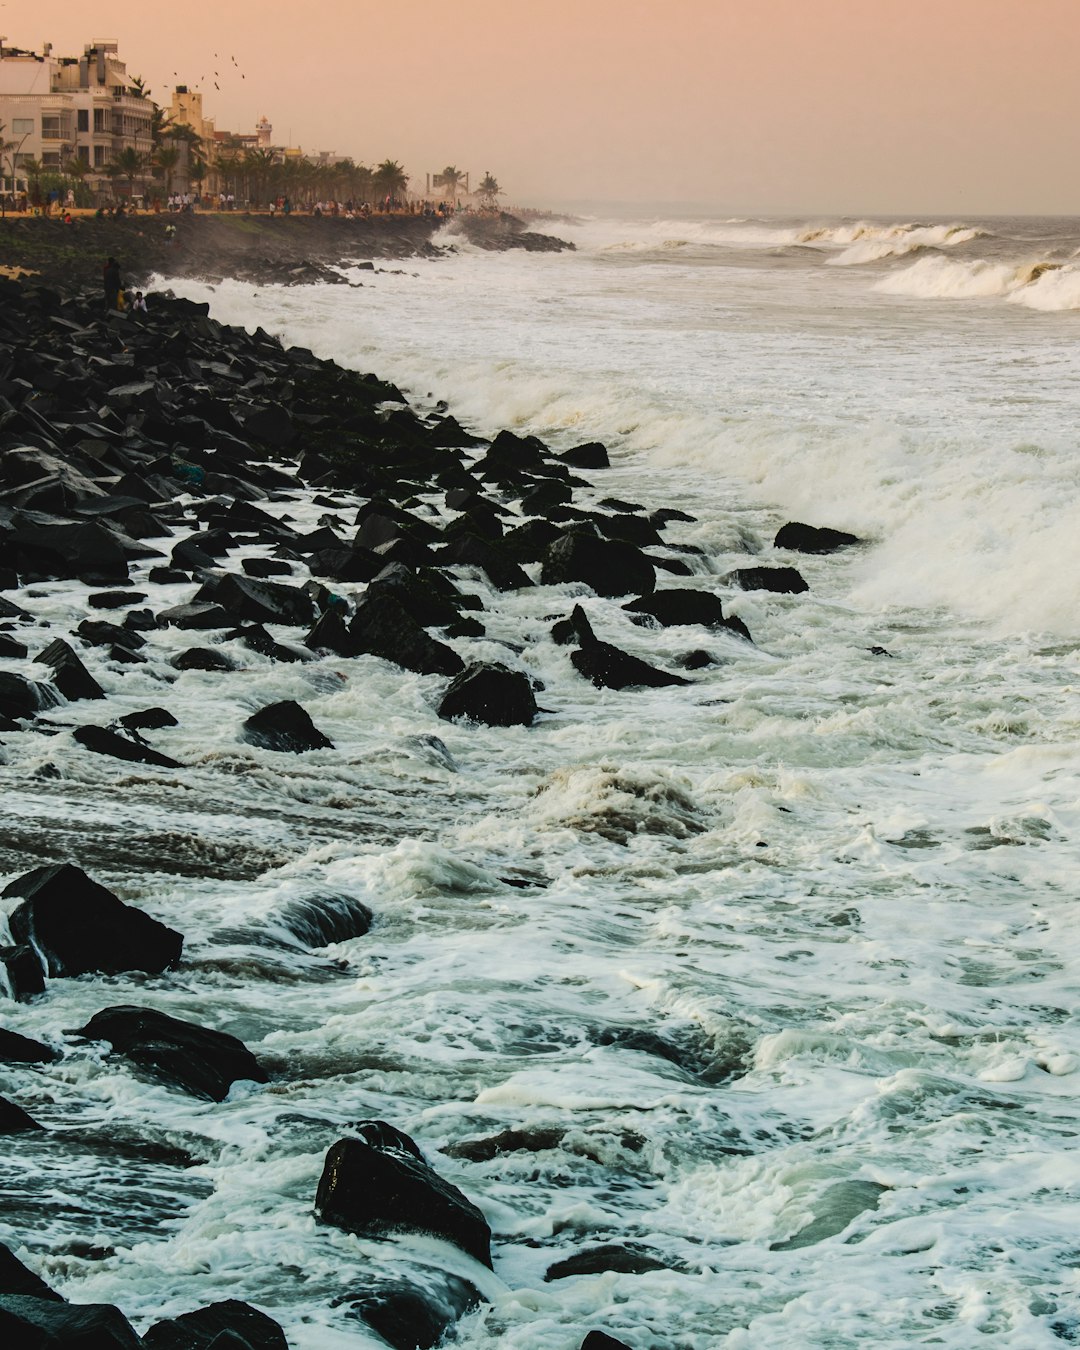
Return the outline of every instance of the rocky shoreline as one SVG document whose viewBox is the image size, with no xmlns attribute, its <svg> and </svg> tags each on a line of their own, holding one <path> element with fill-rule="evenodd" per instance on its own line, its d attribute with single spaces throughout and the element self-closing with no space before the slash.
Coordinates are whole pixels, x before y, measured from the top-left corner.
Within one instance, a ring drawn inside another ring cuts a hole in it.
<svg viewBox="0 0 1080 1350">
<path fill-rule="evenodd" d="M 669 670 L 604 640 L 579 604 L 555 617 L 548 637 L 569 650 L 568 678 L 615 690 L 690 685 L 723 643 L 751 640 L 715 589 L 690 586 L 694 549 L 671 535 L 686 514 L 606 497 L 591 507 L 580 502 L 609 464 L 605 446 L 591 442 L 557 454 L 534 436 L 476 437 L 443 412 L 421 414 L 389 383 L 213 321 L 206 307 L 161 294 L 146 317 L 104 314 L 98 301 L 78 294 L 106 249 L 146 272 L 221 265 L 234 275 L 244 233 L 232 221 L 182 220 L 176 246 L 149 239 L 142 220 L 70 226 L 84 255 L 39 269 L 53 278 L 69 267 L 64 293 L 32 282 L 0 281 L 0 728 L 7 739 L 63 737 L 125 773 L 184 775 L 187 765 L 170 752 L 170 684 L 192 670 L 242 680 L 246 660 L 292 664 L 374 658 L 429 679 L 438 717 L 494 727 L 528 727 L 566 696 L 559 688 L 537 689 L 509 644 L 503 661 L 470 652 L 485 636 L 485 605 L 467 581 L 479 577 L 493 594 L 572 582 L 648 631 L 675 624 L 700 635 Z M 462 1313 L 482 1302 L 494 1235 L 480 1210 L 393 1124 L 372 1119 L 327 1142 L 324 1173 L 311 1202 L 317 1222 L 380 1241 L 402 1231 L 430 1234 L 459 1249 L 476 1276 L 431 1275 L 423 1284 L 352 1276 L 340 1298 L 391 1346 L 435 1346 Z M 185 968 L 185 934 L 102 885 L 62 839 L 44 837 L 35 853 L 9 841 L 2 850 L 9 941 L 0 951 L 0 995 L 17 1004 L 63 999 L 65 980 L 137 972 L 166 979 Z M 52 1044 L 0 1028 L 0 1133 L 72 1147 L 71 1131 L 43 1128 L 19 1097 L 44 1075 L 62 1095 L 64 1059 L 86 1043 L 177 1093 L 220 1103 L 236 1083 L 284 1081 L 289 1069 L 222 1031 L 133 1004 L 114 1004 L 103 986 L 99 1012 Z M 158 1322 L 140 1336 L 114 1306 L 67 1303 L 13 1252 L 0 1244 L 0 1322 L 12 1345 L 286 1347 L 281 1327 L 251 1305 L 231 1300 Z M 272 917 L 273 942 L 316 956 L 329 943 L 361 937 L 380 917 L 348 895 L 298 902 Z M 265 704 L 220 735 L 276 756 L 302 755 L 334 745 L 297 700 Z M 776 542 L 780 564 L 733 572 L 720 589 L 805 590 L 789 552 L 825 552 L 857 542 L 851 536 L 788 525 Z M 296 239 L 313 266 L 342 259 L 360 236 L 328 220 L 259 223 L 259 257 L 284 238 L 276 265 L 296 265 Z M 110 690 L 138 668 L 154 669 L 162 704 L 109 716 Z M 404 219 L 377 232 L 381 258 L 432 248 L 427 221 Z M 634 1245 L 598 1248 L 569 1271 L 650 1269 Z M 61 622 L 42 606 L 42 587 L 60 580 L 78 586 L 86 608 Z M 468 1159 L 550 1144 L 494 1135 L 453 1156 Z M 298 529 L 279 507 L 303 494 L 324 510 L 316 529 Z M 599 1328 L 586 1335 L 581 1350 L 626 1350 Z M 635 1048 L 669 1057 L 680 1052 L 658 1037 Z M 246 935 L 258 947 L 271 941 L 265 931 Z"/>
<path fill-rule="evenodd" d="M 514 216 L 461 216 L 449 224 L 444 242 L 433 242 L 446 223 L 436 218 L 410 215 L 374 215 L 368 218 L 251 215 L 246 213 L 142 214 L 116 220 L 79 215 L 70 226 L 55 218 L 9 216 L 0 223 L 0 265 L 34 274 L 42 283 L 68 293 L 81 289 L 100 291 L 103 261 L 111 255 L 120 262 L 125 286 L 144 289 L 153 274 L 218 281 L 225 277 L 262 284 L 289 284 L 344 281 L 335 268 L 344 262 L 434 257 L 454 246 L 455 236 L 486 250 L 558 251 L 573 247 L 555 236 L 531 231 Z"/>
</svg>

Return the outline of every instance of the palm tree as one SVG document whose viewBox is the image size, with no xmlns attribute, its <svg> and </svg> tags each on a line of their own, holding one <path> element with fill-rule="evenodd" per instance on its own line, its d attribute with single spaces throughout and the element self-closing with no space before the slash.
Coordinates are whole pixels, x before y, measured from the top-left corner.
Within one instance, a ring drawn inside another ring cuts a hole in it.
<svg viewBox="0 0 1080 1350">
<path fill-rule="evenodd" d="M 374 185 L 380 197 L 389 196 L 393 201 L 407 190 L 408 178 L 403 167 L 395 160 L 386 159 L 376 167 L 373 178 Z"/>
<path fill-rule="evenodd" d="M 251 190 L 248 194 L 253 205 L 257 208 L 265 195 L 266 187 L 275 166 L 275 158 L 272 151 L 265 149 L 254 149 L 248 151 L 244 157 L 243 166 L 249 181 Z"/>
<path fill-rule="evenodd" d="M 151 164 L 163 173 L 165 181 L 165 195 L 167 199 L 171 194 L 171 187 L 173 175 L 182 158 L 181 149 L 175 145 L 159 145 L 152 155 Z"/>
<path fill-rule="evenodd" d="M 66 161 L 64 168 L 65 175 L 71 180 L 76 200 L 79 205 L 86 205 L 83 199 L 84 191 L 83 183 L 86 177 L 92 170 L 88 160 L 84 160 L 76 155 Z"/>
<path fill-rule="evenodd" d="M 134 195 L 134 183 L 137 178 L 141 178 L 145 171 L 147 163 L 147 156 L 128 146 L 116 155 L 110 165 L 106 167 L 106 173 L 115 166 L 116 176 L 126 178 L 128 182 L 128 196 L 130 202 Z"/>
<path fill-rule="evenodd" d="M 503 193 L 497 179 L 487 170 L 484 177 L 478 186 L 477 190 L 484 208 L 493 211 L 497 210 L 497 197 Z"/>
<path fill-rule="evenodd" d="M 6 160 L 12 169 L 12 187 L 14 191 L 14 174 L 13 153 L 17 150 L 19 142 L 3 139 L 3 134 L 6 129 L 5 123 L 0 123 L 0 219 L 5 218 L 6 214 L 6 177 L 3 166 Z"/>
<path fill-rule="evenodd" d="M 41 181 L 44 170 L 43 166 L 35 157 L 29 156 L 22 160 L 21 166 L 27 178 L 31 203 L 36 206 L 41 205 Z"/>
<path fill-rule="evenodd" d="M 452 201 L 456 204 L 460 184 L 467 179 L 468 175 L 460 171 L 454 166 L 446 166 L 438 176 Z"/>
<path fill-rule="evenodd" d="M 180 178 L 186 177 L 190 181 L 200 181 L 205 171 L 205 158 L 202 138 L 187 123 L 172 123 L 164 126 L 161 137 L 181 152 L 178 167 Z M 195 168 L 197 160 L 202 162 L 201 171 L 197 173 Z"/>
</svg>

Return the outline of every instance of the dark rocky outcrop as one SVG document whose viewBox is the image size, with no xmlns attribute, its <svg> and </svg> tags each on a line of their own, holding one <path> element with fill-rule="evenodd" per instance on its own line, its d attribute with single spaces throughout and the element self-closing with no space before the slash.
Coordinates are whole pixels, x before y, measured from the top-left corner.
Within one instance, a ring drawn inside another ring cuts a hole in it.
<svg viewBox="0 0 1080 1350">
<path fill-rule="evenodd" d="M 0 1063 L 46 1063 L 53 1062 L 59 1058 L 58 1052 L 50 1047 L 6 1028 L 0 1028 Z"/>
<path fill-rule="evenodd" d="M 588 1333 L 581 1345 L 580 1350 L 632 1350 L 627 1344 L 601 1331 L 593 1330 Z"/>
<path fill-rule="evenodd" d="M 327 1155 L 315 1202 L 316 1215 L 321 1221 L 367 1237 L 402 1231 L 426 1233 L 445 1240 L 490 1268 L 490 1230 L 480 1211 L 454 1186 L 447 1182 L 411 1152 L 405 1150 L 376 1148 L 361 1139 L 349 1138 L 334 1143 Z"/>
<path fill-rule="evenodd" d="M 31 945 L 42 957 L 49 977 L 72 976 L 94 971 L 113 974 L 136 969 L 156 974 L 175 965 L 180 958 L 184 937 L 139 909 L 126 904 L 72 863 L 39 867 L 9 882 L 2 896 L 22 900 L 8 918 L 15 943 Z"/>
<path fill-rule="evenodd" d="M 112 757 L 128 762 L 139 763 L 163 768 L 176 769 L 182 767 L 179 762 L 157 751 L 139 739 L 103 727 L 87 725 L 76 728 L 73 735 L 78 743 L 95 753 Z"/>
<path fill-rule="evenodd" d="M 242 738 L 249 743 L 271 751 L 298 753 L 316 749 L 333 748 L 333 742 L 316 728 L 307 712 L 294 701 L 286 700 L 268 706 L 255 713 L 243 723 Z"/>
<path fill-rule="evenodd" d="M 52 683 L 68 701 L 75 701 L 85 699 L 96 700 L 105 698 L 104 692 L 69 644 L 61 639 L 56 639 L 47 645 L 35 658 L 36 662 L 50 666 L 53 672 Z"/>
<path fill-rule="evenodd" d="M 731 584 L 743 590 L 762 590 L 782 594 L 799 594 L 809 590 L 808 584 L 796 568 L 790 567 L 768 567 L 763 566 L 735 570 L 725 579 Z"/>
<path fill-rule="evenodd" d="M 692 683 L 685 678 L 656 668 L 611 644 L 596 639 L 571 653 L 571 661 L 577 671 L 598 687 L 620 690 L 635 687 L 653 687 L 684 686 Z"/>
<path fill-rule="evenodd" d="M 809 554 L 828 554 L 843 548 L 856 545 L 862 542 L 857 536 L 828 527 L 816 527 L 798 522 L 789 522 L 780 529 L 774 539 L 774 547 Z"/>
<path fill-rule="evenodd" d="M 546 585 L 581 582 L 589 586 L 598 595 L 616 597 L 631 594 L 643 595 L 655 590 L 655 574 L 653 563 L 631 545 L 576 532 L 563 535 L 549 546 L 544 558 L 541 581 Z"/>
<path fill-rule="evenodd" d="M 21 1262 L 5 1244 L 0 1243 L 0 1294 L 25 1296 L 57 1302 L 65 1302 L 61 1295 L 51 1289 L 49 1285 Z"/>
<path fill-rule="evenodd" d="M 254 1056 L 240 1040 L 226 1033 L 215 1031 L 152 1009 L 116 1005 L 98 1012 L 76 1033 L 84 1038 L 111 1042 L 115 1051 L 154 1076 L 195 1096 L 221 1102 L 226 1097 L 233 1082 L 243 1080 L 267 1082 L 267 1075 Z"/>
<path fill-rule="evenodd" d="M 464 667 L 464 663 L 453 649 L 431 638 L 392 594 L 384 590 L 362 596 L 347 630 L 349 655 L 371 654 L 422 674 L 457 675 Z M 312 646 L 312 634 L 308 635 L 307 644 Z"/>
<path fill-rule="evenodd" d="M 528 677 L 522 672 L 512 671 L 500 663 L 472 663 L 451 682 L 438 706 L 438 716 L 446 721 L 461 718 L 494 726 L 532 725 L 538 710 Z"/>
<path fill-rule="evenodd" d="M 42 1130 L 44 1128 L 33 1119 L 28 1113 L 15 1103 L 0 1096 L 0 1135 L 11 1134 Z"/>
<path fill-rule="evenodd" d="M 0 1294 L 0 1342 L 14 1350 L 139 1350 L 141 1341 L 121 1311 L 112 1305 L 85 1304 L 76 1305 L 22 1295 Z"/>
<path fill-rule="evenodd" d="M 288 1342 L 280 1326 L 271 1318 L 248 1303 L 230 1299 L 210 1305 L 152 1325 L 143 1335 L 142 1344 L 146 1350 L 235 1350 L 246 1347 L 250 1350 L 288 1350 Z"/>
</svg>

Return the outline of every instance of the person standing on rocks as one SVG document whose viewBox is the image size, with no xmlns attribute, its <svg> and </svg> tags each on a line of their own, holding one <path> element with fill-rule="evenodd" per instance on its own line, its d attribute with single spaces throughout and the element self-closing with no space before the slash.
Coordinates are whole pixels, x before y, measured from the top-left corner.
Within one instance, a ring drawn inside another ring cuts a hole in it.
<svg viewBox="0 0 1080 1350">
<path fill-rule="evenodd" d="M 118 262 L 111 255 L 105 263 L 103 271 L 103 284 L 106 309 L 115 310 L 119 308 L 119 297 L 122 287 L 122 281 Z"/>
</svg>

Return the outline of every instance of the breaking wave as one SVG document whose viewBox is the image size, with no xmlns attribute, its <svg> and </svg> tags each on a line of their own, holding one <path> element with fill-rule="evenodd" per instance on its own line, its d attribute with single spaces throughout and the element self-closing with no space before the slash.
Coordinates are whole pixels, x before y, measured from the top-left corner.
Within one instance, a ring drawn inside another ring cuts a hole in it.
<svg viewBox="0 0 1080 1350">
<path fill-rule="evenodd" d="M 966 299 L 997 298 L 1035 310 L 1047 312 L 1080 309 L 1080 266 L 1048 260 L 1020 264 L 991 262 L 984 259 L 965 261 L 930 255 L 876 282 L 873 289 L 881 293 L 923 299 Z"/>
</svg>

